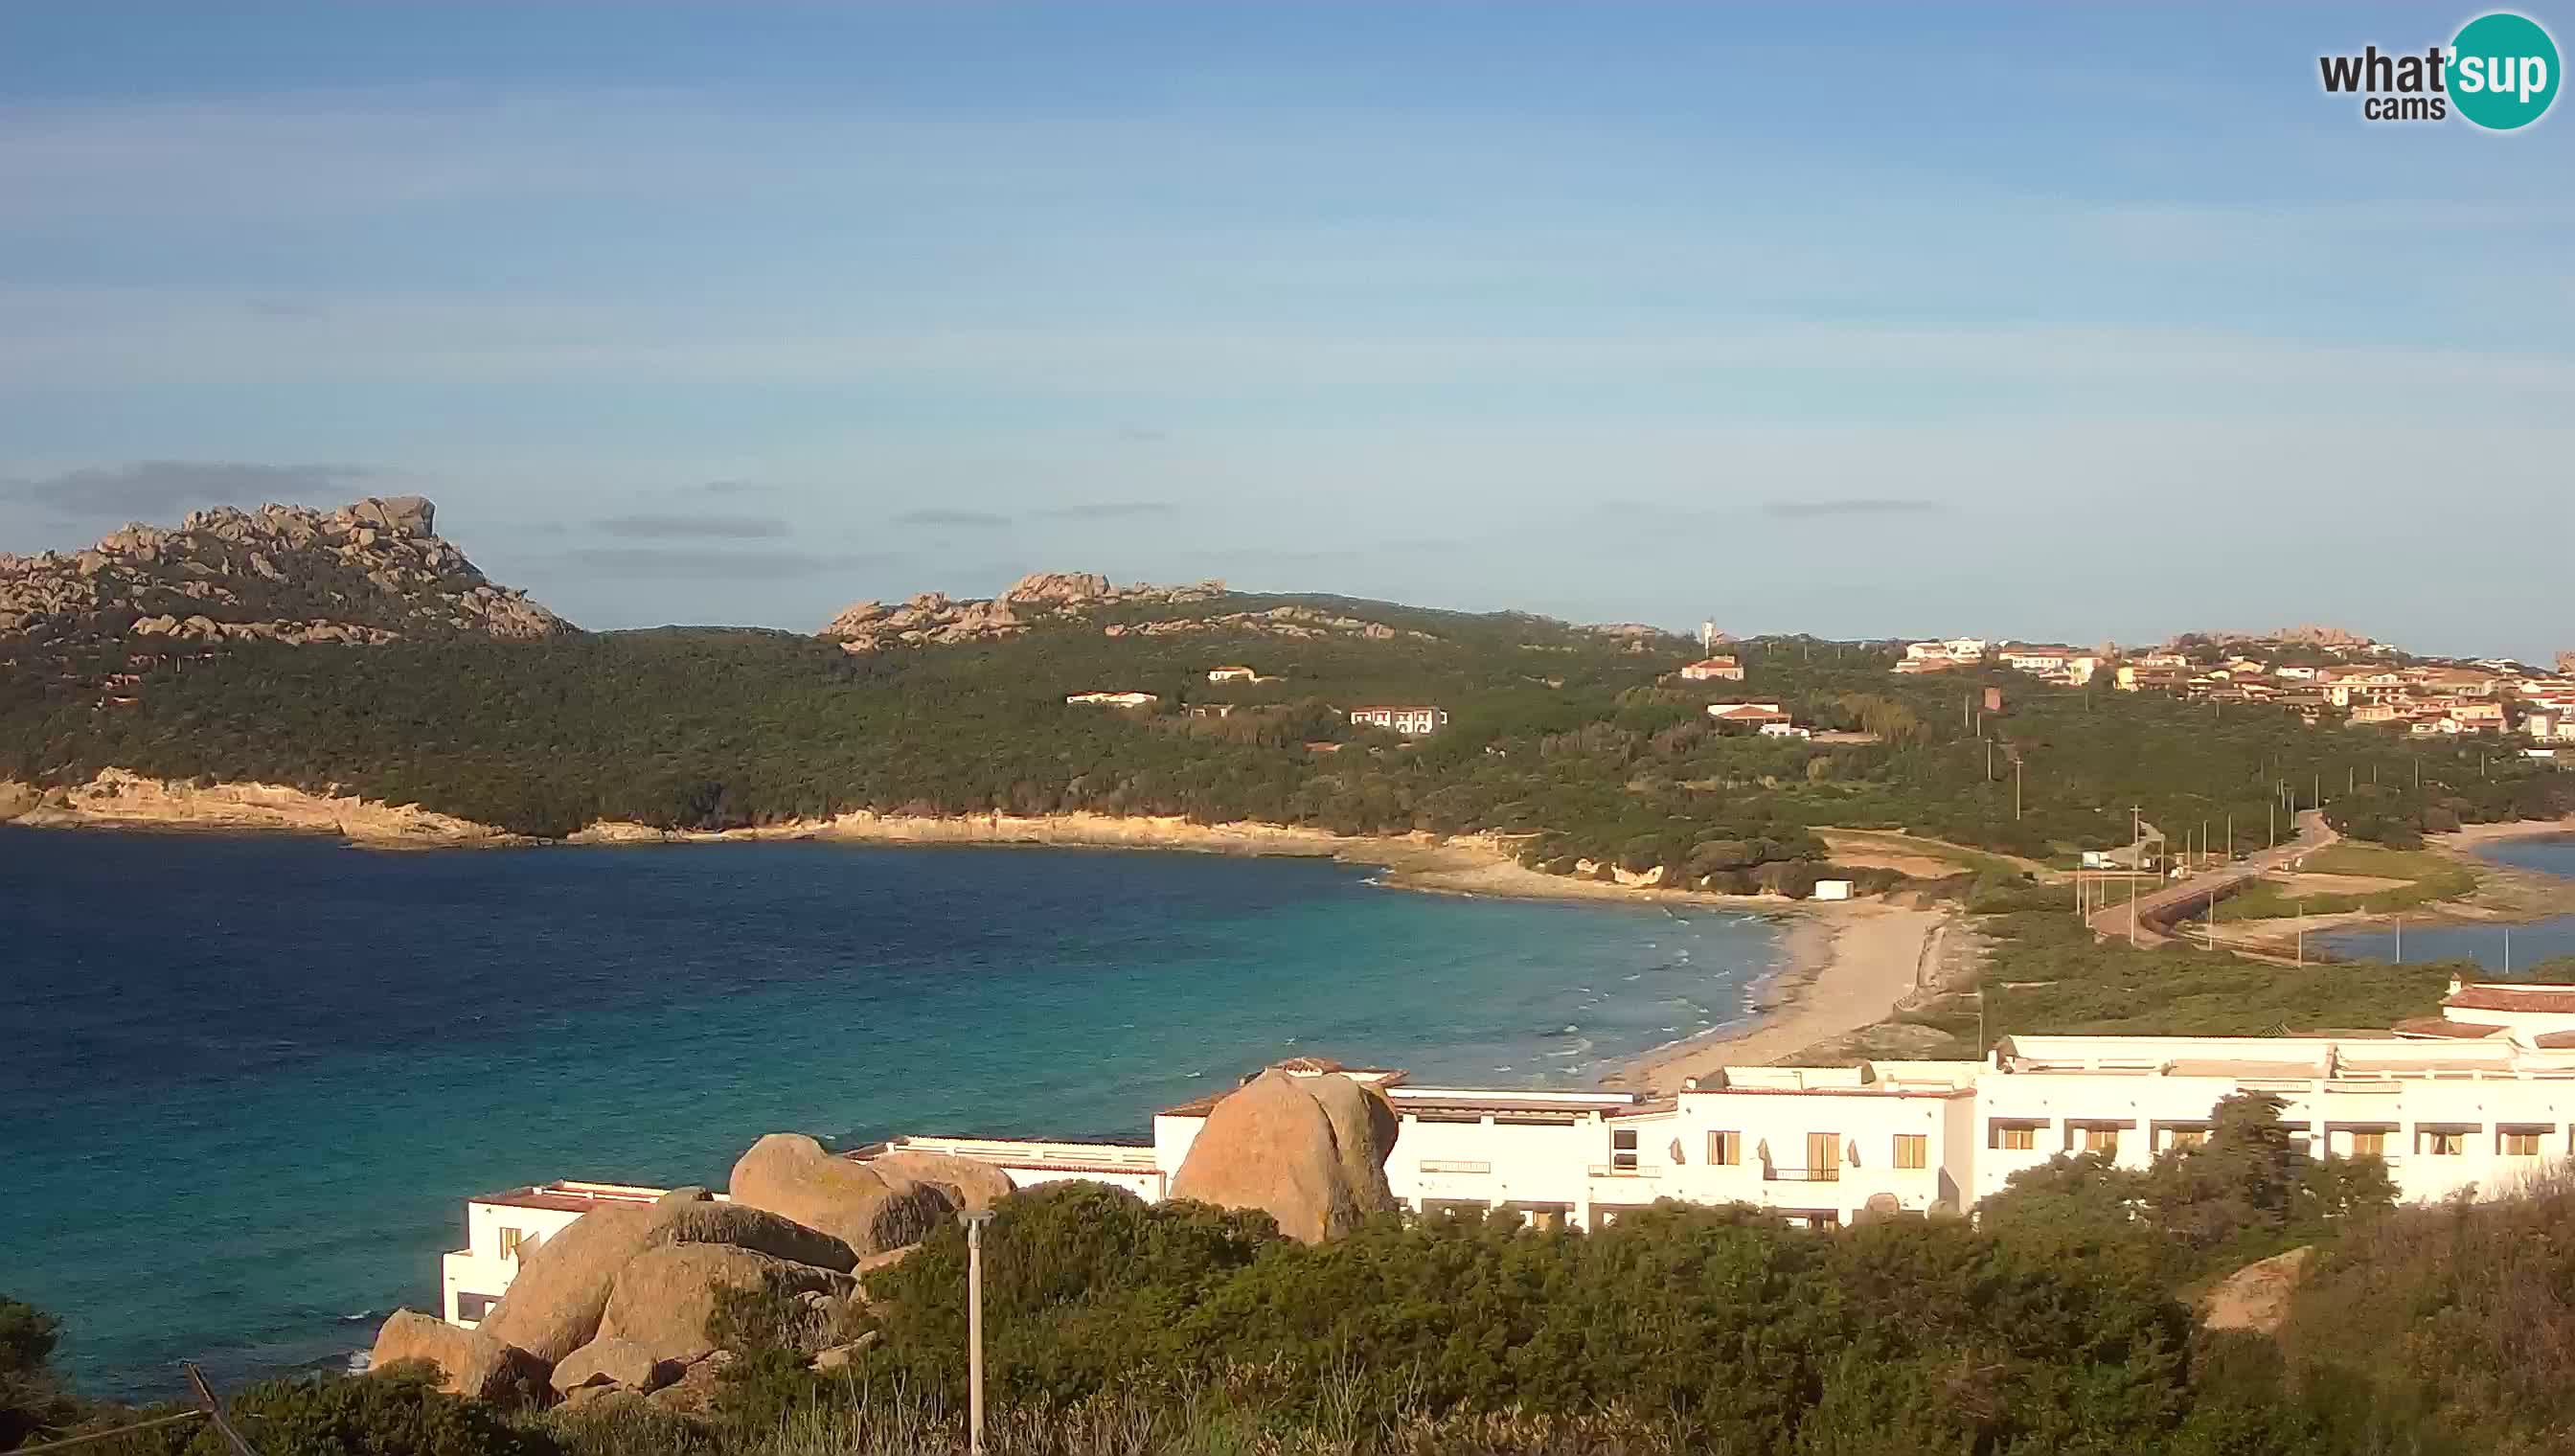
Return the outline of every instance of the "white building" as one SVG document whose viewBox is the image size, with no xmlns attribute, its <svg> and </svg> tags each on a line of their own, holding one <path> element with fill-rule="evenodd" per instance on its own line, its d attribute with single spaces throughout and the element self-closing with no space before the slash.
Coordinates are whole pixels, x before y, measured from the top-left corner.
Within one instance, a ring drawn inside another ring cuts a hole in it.
<svg viewBox="0 0 2575 1456">
<path fill-rule="evenodd" d="M 1212 684 L 1235 682 L 1251 683 L 1258 680 L 1259 676 L 1255 669 L 1247 666 L 1234 665 L 1217 667 L 1208 671 L 1205 678 Z"/>
<path fill-rule="evenodd" d="M 1679 676 L 1685 681 L 1699 682 L 1708 681 L 1742 681 L 1746 673 L 1734 656 L 1718 655 L 1688 664 L 1679 670 Z"/>
<path fill-rule="evenodd" d="M 2575 1156 L 2575 985 L 2455 984 L 2442 1012 L 2374 1035 L 2270 1037 L 2014 1036 L 1979 1061 L 1873 1061 L 1850 1067 L 1730 1066 L 1685 1082 L 1675 1095 L 1414 1086 L 1403 1073 L 1298 1057 L 1278 1068 L 1296 1076 L 1347 1076 L 1380 1089 L 1399 1119 L 1385 1173 L 1393 1196 L 1413 1211 L 1511 1208 L 1536 1225 L 1596 1229 L 1656 1200 L 1759 1206 L 1811 1227 L 1874 1217 L 1966 1212 L 2021 1171 L 2065 1153 L 2104 1153 L 2117 1166 L 2144 1168 L 2163 1150 L 2204 1140 L 2218 1102 L 2239 1091 L 2275 1094 L 2293 1143 L 2312 1155 L 2379 1156 L 2407 1202 L 2505 1193 L 2540 1168 Z M 905 1137 L 847 1154 L 861 1162 L 893 1147 L 947 1153 L 996 1165 L 1020 1188 L 1077 1178 L 1105 1182 L 1160 1201 L 1223 1092 L 1157 1113 L 1149 1144 Z M 651 1201 L 660 1189 L 558 1182 L 469 1202 L 469 1248 L 446 1256 L 447 1319 L 472 1324 L 507 1287 L 521 1252 L 602 1203 Z"/>
<path fill-rule="evenodd" d="M 522 1256 L 594 1208 L 614 1204 L 650 1204 L 665 1195 L 667 1189 L 595 1182 L 563 1181 L 471 1197 L 466 1208 L 467 1246 L 442 1256 L 442 1312 L 447 1323 L 474 1328 L 514 1280 Z"/>
<path fill-rule="evenodd" d="M 1404 736 L 1427 735 L 1448 725 L 1449 715 L 1435 706 L 1413 707 L 1380 707 L 1354 708 L 1348 712 L 1348 721 L 1355 726 L 1370 726 L 1387 728 Z"/>
</svg>

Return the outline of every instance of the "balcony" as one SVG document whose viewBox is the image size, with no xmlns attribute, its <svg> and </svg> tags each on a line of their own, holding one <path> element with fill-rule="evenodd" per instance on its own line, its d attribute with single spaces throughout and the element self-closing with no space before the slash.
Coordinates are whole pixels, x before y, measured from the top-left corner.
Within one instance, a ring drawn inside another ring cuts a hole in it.
<svg viewBox="0 0 2575 1456">
<path fill-rule="evenodd" d="M 1811 1168 L 1788 1168 L 1766 1167 L 1763 1172 L 1764 1180 L 1772 1182 L 1824 1183 L 1839 1182 L 1841 1169 L 1837 1167 Z"/>
</svg>

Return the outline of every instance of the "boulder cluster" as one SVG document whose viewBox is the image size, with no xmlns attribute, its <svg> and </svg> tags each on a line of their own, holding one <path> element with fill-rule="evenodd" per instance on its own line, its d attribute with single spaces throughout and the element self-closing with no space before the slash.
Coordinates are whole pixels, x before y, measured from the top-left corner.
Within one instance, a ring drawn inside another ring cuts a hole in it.
<svg viewBox="0 0 2575 1456">
<path fill-rule="evenodd" d="M 924 593 L 896 605 L 865 601 L 842 611 L 818 635 L 840 643 L 849 652 L 870 652 L 894 646 L 955 644 L 1016 636 L 1035 626 L 1122 605 L 1192 603 L 1220 598 L 1227 590 L 1222 582 L 1208 581 L 1186 586 L 1115 586 L 1099 574 L 1047 572 L 1028 575 L 994 599 L 953 599 L 941 593 Z"/>
<path fill-rule="evenodd" d="M 1151 637 L 1216 632 L 1306 640 L 1340 636 L 1380 641 L 1407 640 L 1426 642 L 1439 641 L 1434 635 L 1290 604 L 1266 610 L 1202 618 L 1178 618 L 1128 624 L 1116 623 L 1103 626 L 1104 635 L 1113 638 L 1128 636 Z"/>
<path fill-rule="evenodd" d="M 876 1330 L 857 1331 L 868 1272 L 899 1259 L 956 1212 L 989 1209 L 1013 1187 L 1001 1169 L 974 1160 L 898 1147 L 862 1161 L 832 1154 L 811 1137 L 784 1133 L 764 1136 L 734 1164 L 729 1201 L 697 1187 L 681 1188 L 650 1204 L 600 1206 L 526 1251 L 504 1298 L 470 1331 L 406 1308 L 381 1327 L 370 1364 L 378 1372 L 421 1360 L 437 1368 L 440 1388 L 513 1406 L 637 1399 L 682 1411 L 702 1410 L 732 1352 L 718 1347 L 717 1317 L 731 1291 L 759 1291 L 791 1302 L 810 1336 L 808 1355 L 818 1369 L 844 1366 L 878 1339 Z M 1382 1168 L 1396 1134 L 1396 1117 L 1381 1093 L 1349 1077 L 1293 1065 L 1267 1070 L 1216 1102 L 1173 1180 L 1172 1196 L 1270 1212 L 1284 1233 L 1311 1243 L 1347 1233 L 1369 1214 L 1395 1208 Z"/>
<path fill-rule="evenodd" d="M 298 644 L 372 644 L 404 639 L 493 638 L 514 641 L 543 639 L 573 629 L 519 591 L 493 586 L 463 554 L 434 534 L 435 508 L 427 499 L 407 497 L 369 498 L 329 513 L 273 504 L 252 512 L 224 507 L 190 514 L 175 530 L 132 524 L 83 551 L 26 557 L 0 554 L 0 632 L 55 646 L 122 641 L 139 651 L 253 640 Z"/>
</svg>

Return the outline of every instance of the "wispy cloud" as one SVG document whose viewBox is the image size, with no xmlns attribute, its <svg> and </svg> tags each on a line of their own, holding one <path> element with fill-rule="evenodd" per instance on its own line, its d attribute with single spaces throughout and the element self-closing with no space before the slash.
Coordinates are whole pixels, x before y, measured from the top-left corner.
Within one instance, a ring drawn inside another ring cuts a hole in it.
<svg viewBox="0 0 2575 1456">
<path fill-rule="evenodd" d="M 1765 503 L 1762 513 L 1776 519 L 1791 520 L 1827 518 L 1918 516 L 1943 513 L 1947 508 L 1942 502 L 1919 498 L 1858 497 L 1833 499 L 1776 500 Z"/>
<path fill-rule="evenodd" d="M 569 559 L 580 566 L 620 576 L 693 579 L 757 579 L 818 574 L 886 564 L 894 558 L 884 553 L 819 553 L 788 550 L 717 548 L 640 547 L 636 548 L 584 548 L 567 553 Z"/>
<path fill-rule="evenodd" d="M 366 482 L 381 473 L 352 465 L 275 465 L 229 462 L 151 461 L 108 467 L 85 468 L 16 483 L 8 492 L 70 517 L 160 517 L 187 507 L 218 505 L 250 506 L 270 501 L 333 505 L 364 492 Z"/>
<path fill-rule="evenodd" d="M 922 508 L 899 513 L 892 518 L 892 523 L 901 527 L 952 529 L 995 530 L 1008 528 L 1013 522 L 1009 516 L 994 513 L 948 508 Z"/>
<path fill-rule="evenodd" d="M 698 488 L 700 494 L 723 497 L 774 494 L 778 489 L 774 485 L 737 479 L 709 481 Z"/>
<path fill-rule="evenodd" d="M 1164 501 L 1133 500 L 1075 503 L 1048 509 L 1038 514 L 1048 518 L 1070 520 L 1120 520 L 1168 515 L 1180 510 L 1175 503 Z"/>
<path fill-rule="evenodd" d="M 741 515 L 676 514 L 636 514 L 603 519 L 594 523 L 594 529 L 603 535 L 624 539 L 645 540 L 752 540 L 780 538 L 789 535 L 789 525 L 780 518 Z"/>
</svg>

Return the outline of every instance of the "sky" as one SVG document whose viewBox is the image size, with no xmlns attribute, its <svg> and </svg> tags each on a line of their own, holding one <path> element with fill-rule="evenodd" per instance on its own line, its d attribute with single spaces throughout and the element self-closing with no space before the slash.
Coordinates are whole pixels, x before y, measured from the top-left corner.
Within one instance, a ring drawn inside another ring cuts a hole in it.
<svg viewBox="0 0 2575 1456">
<path fill-rule="evenodd" d="M 0 8 L 0 550 L 62 549 L 202 506 L 420 493 L 478 566 L 593 629 L 726 621 L 811 630 L 856 599 L 989 594 L 1028 570 L 1074 571 L 1729 631 L 2153 641 L 2182 630 L 2329 623 L 2429 652 L 2537 654 L 2574 647 L 2575 101 L 2522 132 L 2370 122 L 2317 84 L 2319 54 L 2442 44 L 2474 11 L 2425 6 L 1014 5 L 141 5 L 93 2 Z M 2575 58 L 2575 8 L 2530 7 Z"/>
</svg>

